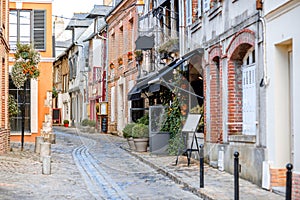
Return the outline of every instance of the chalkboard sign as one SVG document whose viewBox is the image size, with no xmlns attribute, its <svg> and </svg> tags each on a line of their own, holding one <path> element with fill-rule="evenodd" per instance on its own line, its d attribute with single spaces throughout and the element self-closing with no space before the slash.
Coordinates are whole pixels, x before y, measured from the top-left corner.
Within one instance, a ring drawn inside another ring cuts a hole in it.
<svg viewBox="0 0 300 200">
<path fill-rule="evenodd" d="M 60 109 L 58 108 L 53 108 L 53 118 L 52 116 L 53 123 L 59 123 L 60 124 L 61 123 L 60 114 Z"/>
<path fill-rule="evenodd" d="M 108 122 L 107 121 L 107 117 L 102 117 L 101 124 L 101 132 L 106 133 L 107 133 L 107 126 Z"/>
</svg>

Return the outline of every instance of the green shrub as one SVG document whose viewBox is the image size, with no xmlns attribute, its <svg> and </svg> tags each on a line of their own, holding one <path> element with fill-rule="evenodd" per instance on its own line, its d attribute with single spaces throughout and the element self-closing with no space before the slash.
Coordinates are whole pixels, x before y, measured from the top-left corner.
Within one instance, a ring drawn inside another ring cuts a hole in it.
<svg viewBox="0 0 300 200">
<path fill-rule="evenodd" d="M 149 137 L 149 129 L 147 125 L 143 124 L 137 124 L 133 126 L 132 131 L 132 137 L 135 138 L 142 138 Z"/>
<path fill-rule="evenodd" d="M 93 127 L 95 127 L 96 123 L 96 121 L 94 120 L 89 120 L 88 122 L 88 126 Z"/>
<path fill-rule="evenodd" d="M 64 124 L 69 124 L 69 120 L 66 119 L 64 120 L 63 121 Z"/>
<path fill-rule="evenodd" d="M 88 119 L 84 119 L 83 121 L 82 119 L 81 125 L 84 126 L 88 126 L 89 124 L 89 120 Z"/>
<path fill-rule="evenodd" d="M 124 128 L 122 131 L 123 133 L 124 138 L 128 138 L 132 137 L 132 128 L 137 124 L 135 123 L 128 123 Z"/>
<path fill-rule="evenodd" d="M 148 113 L 146 114 L 142 117 L 137 120 L 137 123 L 147 125 L 149 125 L 149 117 Z"/>
</svg>

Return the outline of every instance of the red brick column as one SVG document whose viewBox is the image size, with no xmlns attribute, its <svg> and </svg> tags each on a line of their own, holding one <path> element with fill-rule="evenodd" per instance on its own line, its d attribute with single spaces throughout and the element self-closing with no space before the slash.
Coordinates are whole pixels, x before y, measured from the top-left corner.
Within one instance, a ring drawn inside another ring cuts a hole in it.
<svg viewBox="0 0 300 200">
<path fill-rule="evenodd" d="M 209 97 L 210 105 L 210 141 L 213 142 L 221 142 L 222 140 L 222 132 L 223 134 L 222 125 L 222 117 L 223 113 L 222 104 L 222 76 L 221 55 L 222 49 L 221 51 L 221 46 L 213 46 L 209 52 L 210 81 L 210 99 Z"/>
<path fill-rule="evenodd" d="M 292 186 L 293 184 L 292 191 L 292 199 L 295 200 L 299 200 L 300 198 L 300 173 L 293 173 L 293 177 Z"/>
<path fill-rule="evenodd" d="M 234 36 L 226 50 L 227 56 L 229 58 L 228 63 L 228 122 L 228 135 L 237 134 L 242 134 L 242 124 L 243 120 L 242 105 L 243 105 L 242 98 L 242 73 L 241 66 L 243 63 L 243 59 L 250 48 L 254 47 L 255 41 L 255 37 L 254 32 L 248 29 L 246 29 L 239 32 Z"/>
</svg>

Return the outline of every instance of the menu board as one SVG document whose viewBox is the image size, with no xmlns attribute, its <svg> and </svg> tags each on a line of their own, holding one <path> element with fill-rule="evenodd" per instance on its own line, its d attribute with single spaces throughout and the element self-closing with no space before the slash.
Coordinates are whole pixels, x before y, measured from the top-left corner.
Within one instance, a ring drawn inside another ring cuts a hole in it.
<svg viewBox="0 0 300 200">
<path fill-rule="evenodd" d="M 107 128 L 108 122 L 107 121 L 107 117 L 102 117 L 101 124 L 101 132 L 106 133 L 107 133 Z"/>
</svg>

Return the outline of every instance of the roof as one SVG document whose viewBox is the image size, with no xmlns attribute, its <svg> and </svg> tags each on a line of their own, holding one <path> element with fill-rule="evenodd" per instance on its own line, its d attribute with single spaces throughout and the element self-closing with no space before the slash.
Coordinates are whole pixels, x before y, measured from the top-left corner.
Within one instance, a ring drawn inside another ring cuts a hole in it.
<svg viewBox="0 0 300 200">
<path fill-rule="evenodd" d="M 90 18 L 96 18 L 97 16 L 101 16 L 103 17 L 107 15 L 111 10 L 113 8 L 112 6 L 100 5 L 94 5 L 94 7 L 90 13 L 85 17 Z"/>
<path fill-rule="evenodd" d="M 69 23 L 67 27 L 66 26 L 66 30 L 73 30 L 75 28 L 81 28 L 88 27 L 92 24 L 93 20 L 92 19 L 88 19 L 87 16 L 90 14 L 86 13 L 74 13 L 74 14 Z"/>
</svg>

